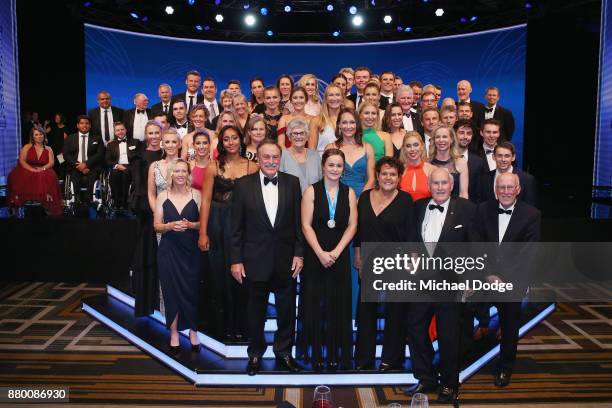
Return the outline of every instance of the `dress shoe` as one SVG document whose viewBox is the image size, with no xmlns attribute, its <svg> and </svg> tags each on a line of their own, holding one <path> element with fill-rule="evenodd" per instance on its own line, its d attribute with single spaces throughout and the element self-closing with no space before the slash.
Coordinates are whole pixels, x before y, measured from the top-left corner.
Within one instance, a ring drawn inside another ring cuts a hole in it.
<svg viewBox="0 0 612 408">
<path fill-rule="evenodd" d="M 506 371 L 500 371 L 500 372 L 496 374 L 494 384 L 499 387 L 503 387 L 507 386 L 510 382 L 511 378 L 511 373 Z"/>
<path fill-rule="evenodd" d="M 401 371 L 402 369 L 402 367 L 398 365 L 393 365 L 388 363 L 382 362 L 381 363 L 379 366 L 379 371 L 382 372 Z"/>
<path fill-rule="evenodd" d="M 417 393 L 427 393 L 435 391 L 437 388 L 437 384 L 428 382 L 420 382 L 404 389 L 403 392 L 406 395 L 410 397 Z"/>
<path fill-rule="evenodd" d="M 477 341 L 487 336 L 489 332 L 489 329 L 485 327 L 479 327 L 474 333 L 473 339 L 476 341 Z"/>
<path fill-rule="evenodd" d="M 278 367 L 288 371 L 291 372 L 298 372 L 302 370 L 302 367 L 290 356 L 283 356 L 281 357 L 277 357 L 276 359 L 276 363 Z"/>
<path fill-rule="evenodd" d="M 246 371 L 249 376 L 253 376 L 257 374 L 259 372 L 261 365 L 261 359 L 258 357 L 250 357 L 247 364 Z"/>
<path fill-rule="evenodd" d="M 455 402 L 458 398 L 458 393 L 457 389 L 449 387 L 444 386 L 440 386 L 438 393 L 437 403 L 446 404 L 450 404 Z"/>
</svg>

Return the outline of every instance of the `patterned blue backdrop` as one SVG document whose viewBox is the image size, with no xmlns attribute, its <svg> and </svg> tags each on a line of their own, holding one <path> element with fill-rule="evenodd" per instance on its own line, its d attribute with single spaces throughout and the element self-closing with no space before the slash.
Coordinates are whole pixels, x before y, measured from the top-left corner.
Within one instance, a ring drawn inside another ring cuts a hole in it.
<svg viewBox="0 0 612 408">
<path fill-rule="evenodd" d="M 133 94 L 143 92 L 149 96 L 150 105 L 157 102 L 157 86 L 163 82 L 170 83 L 174 93 L 184 92 L 184 73 L 195 68 L 204 75 L 215 78 L 221 90 L 230 79 L 239 79 L 244 91 L 250 97 L 249 79 L 256 76 L 261 76 L 268 85 L 274 83 L 278 76 L 285 73 L 297 77 L 305 73 L 312 73 L 326 82 L 342 67 L 366 65 L 376 72 L 391 70 L 401 76 L 406 84 L 409 80 L 441 84 L 444 96 L 456 97 L 456 83 L 462 79 L 469 79 L 473 87 L 472 99 L 483 101 L 485 87 L 494 85 L 500 88 L 501 96 L 500 104 L 512 110 L 516 120 L 516 128 L 513 140 L 517 146 L 519 163 L 521 163 L 524 121 L 525 68 L 526 48 L 526 25 L 473 34 L 432 39 L 358 44 L 251 44 L 182 39 L 159 36 L 145 35 L 86 25 L 85 31 L 87 94 L 87 109 L 96 107 L 96 93 L 102 89 L 109 90 L 114 104 L 126 108 L 133 107 Z"/>
</svg>

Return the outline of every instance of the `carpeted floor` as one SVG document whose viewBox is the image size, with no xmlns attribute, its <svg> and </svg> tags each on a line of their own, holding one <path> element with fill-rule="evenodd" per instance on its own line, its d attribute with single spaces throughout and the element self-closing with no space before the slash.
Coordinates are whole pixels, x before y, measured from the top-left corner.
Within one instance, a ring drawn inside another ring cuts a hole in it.
<svg viewBox="0 0 612 408">
<path fill-rule="evenodd" d="M 38 386 L 69 387 L 71 404 L 107 404 L 188 405 L 212 407 L 270 407 L 286 400 L 298 407 L 310 407 L 313 388 L 283 388 L 195 387 L 178 375 L 128 343 L 122 338 L 80 311 L 81 298 L 105 292 L 102 285 L 47 283 L 5 284 L 0 285 L 0 386 Z M 492 384 L 492 363 L 485 367 L 461 387 L 461 406 L 480 406 L 492 404 L 511 404 L 517 406 L 534 406 L 538 403 L 567 403 L 571 406 L 609 406 L 612 401 L 612 303 L 596 304 L 559 304 L 556 312 L 526 335 L 520 342 L 518 361 L 511 385 L 501 391 Z M 410 406 L 399 385 L 394 387 L 334 387 L 332 391 L 335 407 L 384 407 L 395 401 Z"/>
</svg>

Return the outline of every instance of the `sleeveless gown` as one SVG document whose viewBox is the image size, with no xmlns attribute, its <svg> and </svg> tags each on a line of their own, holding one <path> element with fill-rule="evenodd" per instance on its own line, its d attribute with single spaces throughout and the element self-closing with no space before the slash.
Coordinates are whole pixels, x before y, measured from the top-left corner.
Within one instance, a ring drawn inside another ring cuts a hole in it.
<svg viewBox="0 0 612 408">
<path fill-rule="evenodd" d="M 325 146 L 336 141 L 336 136 L 332 126 L 328 125 L 319 133 L 319 136 L 316 148 L 321 158 L 325 149 Z"/>
<path fill-rule="evenodd" d="M 363 141 L 368 143 L 372 145 L 374 152 L 375 161 L 377 161 L 381 158 L 385 156 L 385 146 L 384 141 L 380 138 L 375 129 L 371 128 L 364 128 L 363 133 Z"/>
<path fill-rule="evenodd" d="M 352 165 L 347 162 L 345 164 L 345 171 L 341 181 L 353 189 L 358 199 L 362 191 L 367 180 L 367 155 L 364 153 L 359 159 L 355 161 Z"/>
<path fill-rule="evenodd" d="M 178 313 L 178 330 L 197 329 L 197 316 L 199 296 L 200 268 L 201 253 L 197 245 L 198 237 L 198 230 L 190 229 L 183 232 L 169 231 L 163 234 L 159 245 L 157 258 L 160 281 L 163 294 L 166 314 L 166 324 L 168 328 Z M 163 204 L 164 218 L 165 223 L 186 219 L 196 223 L 199 219 L 199 209 L 193 197 L 179 213 L 170 199 L 166 199 Z"/>
</svg>

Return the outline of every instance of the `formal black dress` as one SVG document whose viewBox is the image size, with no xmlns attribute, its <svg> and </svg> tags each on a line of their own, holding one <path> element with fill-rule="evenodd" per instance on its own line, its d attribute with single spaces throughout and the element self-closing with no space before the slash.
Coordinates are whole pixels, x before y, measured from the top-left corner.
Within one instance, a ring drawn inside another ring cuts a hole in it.
<svg viewBox="0 0 612 408">
<path fill-rule="evenodd" d="M 358 232 L 354 240 L 354 247 L 360 247 L 362 242 L 416 242 L 416 231 L 414 225 L 414 206 L 410 194 L 399 190 L 397 195 L 385 209 L 376 216 L 371 204 L 371 189 L 362 193 L 358 203 Z M 405 359 L 405 305 L 401 303 L 385 303 L 384 307 L 385 321 L 383 337 L 383 349 L 381 357 L 381 362 L 397 367 L 402 366 Z M 358 329 L 355 350 L 355 365 L 363 367 L 372 367 L 375 359 L 378 311 L 378 304 L 359 302 L 357 308 L 357 323 Z"/>
<path fill-rule="evenodd" d="M 166 314 L 166 326 L 169 327 L 178 313 L 178 330 L 197 329 L 197 314 L 199 297 L 200 277 L 200 268 L 201 254 L 197 244 L 199 235 L 197 230 L 189 229 L 183 232 L 167 231 L 162 235 L 157 254 L 158 268 Z M 196 223 L 199 219 L 199 209 L 193 197 L 180 212 L 176 208 L 170 199 L 166 199 L 163 203 L 164 223 L 185 219 Z"/>
<path fill-rule="evenodd" d="M 311 348 L 311 359 L 314 364 L 322 362 L 323 346 L 327 349 L 327 363 L 339 363 L 346 368 L 350 368 L 352 356 L 352 327 L 351 274 L 349 250 L 347 245 L 332 267 L 326 268 L 322 265 L 313 250 L 308 246 L 305 256 L 305 269 L 300 276 L 303 287 L 303 333 L 305 345 Z M 324 181 L 313 184 L 314 192 L 314 205 L 312 225 L 321 248 L 326 251 L 332 251 L 341 239 L 348 225 L 350 212 L 349 199 L 349 188 L 341 183 L 339 189 L 335 217 L 335 227 L 330 229 L 326 223 L 330 220 Z"/>
</svg>

